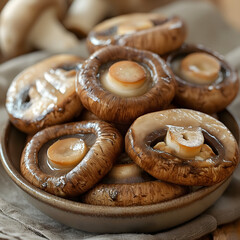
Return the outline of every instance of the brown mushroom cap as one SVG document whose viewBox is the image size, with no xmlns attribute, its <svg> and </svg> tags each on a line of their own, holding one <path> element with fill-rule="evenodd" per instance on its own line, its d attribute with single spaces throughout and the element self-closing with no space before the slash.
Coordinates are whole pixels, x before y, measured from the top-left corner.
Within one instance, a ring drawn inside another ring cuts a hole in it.
<svg viewBox="0 0 240 240">
<path fill-rule="evenodd" d="M 157 55 L 150 52 L 127 47 L 115 46 L 109 46 L 96 52 L 86 61 L 78 75 L 77 87 L 77 91 L 84 107 L 86 108 L 100 118 L 106 121 L 117 123 L 130 123 L 139 116 L 145 113 L 162 109 L 168 106 L 173 98 L 175 93 L 175 81 L 172 73 L 163 60 Z M 143 95 L 132 97 L 121 97 L 103 88 L 99 78 L 99 74 L 102 66 L 113 63 L 120 60 L 129 60 L 134 61 L 142 65 L 149 73 L 149 79 L 151 84 L 148 91 Z"/>
<path fill-rule="evenodd" d="M 75 91 L 75 85 L 76 71 L 81 65 L 84 60 L 79 57 L 71 55 L 57 55 L 46 59 L 26 69 L 15 78 L 9 88 L 7 93 L 6 106 L 11 122 L 22 131 L 28 133 L 32 134 L 45 127 L 55 124 L 64 122 L 69 120 L 80 113 L 82 109 L 82 105 L 76 92 Z"/>
<path fill-rule="evenodd" d="M 127 46 L 150 51 L 160 54 L 164 54 L 180 47 L 184 41 L 186 37 L 186 27 L 183 21 L 178 17 L 167 18 L 155 13 L 136 13 L 132 14 L 124 15 L 109 19 L 97 25 L 89 34 L 87 40 L 87 44 L 88 48 L 91 53 L 101 48 L 110 44 L 113 45 Z M 143 20 L 149 20 L 153 23 L 153 27 L 126 34 L 118 35 L 116 31 L 119 25 L 123 23 L 136 22 Z"/>
<path fill-rule="evenodd" d="M 94 205 L 111 206 L 135 206 L 152 204 L 161 202 L 176 198 L 188 192 L 188 188 L 182 186 L 164 182 L 155 179 L 142 170 L 139 166 L 132 162 L 121 163 L 121 159 L 124 155 L 120 155 L 117 163 L 113 167 L 111 171 L 104 177 L 102 181 L 93 188 L 84 194 L 81 199 L 83 202 Z M 129 160 L 131 159 L 127 156 Z"/>
<path fill-rule="evenodd" d="M 63 125 L 58 125 L 47 128 L 37 133 L 26 146 L 22 154 L 20 167 L 22 175 L 32 184 L 37 187 L 55 195 L 64 197 L 75 196 L 80 194 L 88 190 L 101 179 L 103 178 L 112 167 L 115 160 L 121 151 L 122 145 L 122 138 L 118 131 L 109 124 L 102 121 L 90 121 L 88 122 L 84 121 L 82 122 L 65 124 Z M 45 144 L 51 143 L 60 139 L 73 136 L 81 138 L 90 134 L 94 134 L 96 138 L 93 144 L 89 146 L 89 151 L 78 165 L 71 170 L 66 172 L 49 172 L 40 164 L 43 160 L 40 158 L 43 154 L 41 150 L 44 152 Z"/>
<path fill-rule="evenodd" d="M 9 1 L 3 10 L 1 14 L 1 32 L 0 36 L 1 40 L 1 48 L 4 54 L 10 56 L 14 56 L 22 54 L 29 51 L 29 44 L 26 40 L 28 34 L 38 18 L 44 10 L 51 7 L 55 7 L 57 15 L 61 20 L 67 10 L 67 6 L 65 0 L 40 0 L 42 1 L 36 0 L 27 1 L 17 0 L 13 1 Z"/>
<path fill-rule="evenodd" d="M 237 143 L 230 131 L 225 126 L 225 125 L 214 118 L 206 114 L 192 110 L 182 109 L 171 109 L 152 113 L 141 116 L 131 126 L 125 138 L 125 145 L 126 151 L 129 155 L 137 164 L 154 177 L 161 180 L 178 184 L 187 185 L 209 186 L 224 180 L 231 175 L 233 171 L 236 167 L 239 161 L 239 152 Z M 163 140 L 166 134 L 167 128 L 172 125 L 175 126 L 184 127 L 188 126 L 195 127 L 201 127 L 205 138 L 205 141 L 212 147 L 216 154 L 216 156 L 203 160 L 196 160 L 179 158 L 172 154 L 159 150 L 153 149 L 153 144 L 161 138 Z"/>
<path fill-rule="evenodd" d="M 86 109 L 83 109 L 83 110 L 79 116 L 77 117 L 76 121 L 81 121 L 98 120 L 102 120 L 99 118 L 94 114 Z M 130 126 L 130 124 L 124 124 L 110 123 L 123 135 L 121 136 L 125 136 L 125 135 L 127 131 Z"/>
<path fill-rule="evenodd" d="M 236 96 L 238 92 L 239 81 L 237 74 L 219 54 L 211 51 L 200 45 L 183 45 L 180 49 L 170 54 L 167 58 L 167 63 L 171 68 L 174 72 L 177 83 L 177 89 L 174 101 L 176 102 L 178 106 L 183 107 L 189 108 L 200 111 L 208 113 L 214 113 L 219 112 L 227 107 L 233 100 Z M 192 83 L 184 79 L 179 72 L 179 65 L 182 59 L 187 55 L 196 52 L 206 53 L 216 58 L 219 62 L 221 66 L 221 69 L 219 73 L 219 77 L 211 84 L 202 84 Z"/>
</svg>

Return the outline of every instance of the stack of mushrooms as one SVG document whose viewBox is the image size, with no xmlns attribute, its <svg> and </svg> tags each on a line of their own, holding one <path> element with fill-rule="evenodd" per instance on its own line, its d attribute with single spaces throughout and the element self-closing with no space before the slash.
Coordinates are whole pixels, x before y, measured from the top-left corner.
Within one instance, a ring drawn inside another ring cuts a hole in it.
<svg viewBox="0 0 240 240">
<path fill-rule="evenodd" d="M 49 193 L 89 204 L 109 206 L 138 206 L 158 203 L 176 198 L 195 190 L 194 186 L 211 186 L 227 179 L 238 165 L 239 159 L 238 145 L 232 134 L 223 123 L 218 120 L 218 112 L 224 110 L 236 97 L 238 89 L 238 78 L 236 73 L 220 55 L 199 45 L 191 45 L 184 43 L 186 36 L 186 26 L 178 16 L 169 18 L 156 14 L 129 14 L 107 20 L 94 27 L 87 37 L 87 46 L 91 55 L 85 60 L 78 56 L 63 54 L 54 56 L 27 68 L 14 79 L 7 93 L 6 106 L 10 120 L 15 127 L 27 134 L 26 146 L 22 154 L 20 165 L 21 172 L 25 179 L 35 186 Z"/>
</svg>

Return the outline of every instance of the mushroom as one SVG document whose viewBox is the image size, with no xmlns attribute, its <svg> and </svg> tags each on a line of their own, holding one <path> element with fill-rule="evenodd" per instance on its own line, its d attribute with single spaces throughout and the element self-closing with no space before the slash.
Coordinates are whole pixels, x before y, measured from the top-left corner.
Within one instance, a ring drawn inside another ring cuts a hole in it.
<svg viewBox="0 0 240 240">
<path fill-rule="evenodd" d="M 60 21 L 63 17 L 67 9 L 67 3 L 63 0 L 55 0 L 51 1 L 45 0 L 11 0 L 6 5 L 1 13 L 0 24 L 0 34 L 1 50 L 5 56 L 11 56 L 11 57 L 25 53 L 35 48 L 48 50 L 51 51 L 62 51 L 73 47 L 77 45 L 78 41 L 75 35 L 66 30 Z"/>
<path fill-rule="evenodd" d="M 83 109 L 83 110 L 79 116 L 74 120 L 77 121 L 81 121 L 98 120 L 102 120 L 99 118 L 94 114 L 86 109 Z M 121 136 L 125 136 L 125 135 L 127 131 L 130 126 L 130 124 L 120 124 L 108 122 L 110 123 L 123 135 Z"/>
<path fill-rule="evenodd" d="M 66 14 L 66 16 L 63 23 L 64 24 L 66 28 L 80 36 L 86 36 L 91 29 L 100 21 L 105 18 L 109 10 L 109 6 L 105 0 L 87 0 L 89 1 L 81 0 L 74 0 L 72 4 L 70 6 Z"/>
<path fill-rule="evenodd" d="M 211 114 L 218 112 L 226 108 L 231 103 L 238 93 L 239 82 L 237 74 L 220 55 L 207 49 L 200 45 L 184 45 L 176 51 L 171 53 L 167 58 L 167 64 L 173 69 L 177 83 L 177 89 L 174 101 L 175 101 L 178 106 L 189 108 Z"/>
<path fill-rule="evenodd" d="M 70 120 L 75 116 L 79 115 L 82 109 L 82 105 L 76 92 L 75 91 L 75 84 L 76 72 L 84 60 L 82 58 L 72 55 L 57 55 L 46 59 L 26 69 L 15 77 L 8 90 L 6 100 L 6 108 L 10 118 L 10 120 L 17 128 L 26 133 L 31 134 L 35 133 L 45 127 Z"/>
<path fill-rule="evenodd" d="M 80 199 L 85 203 L 94 205 L 111 206 L 136 206 L 152 204 L 161 202 L 173 199 L 185 194 L 188 192 L 188 188 L 182 186 L 164 182 L 155 179 L 142 170 L 140 167 L 133 162 L 131 160 L 127 155 L 121 154 L 117 162 L 113 167 L 109 173 L 103 178 L 101 182 L 84 194 Z"/>
<path fill-rule="evenodd" d="M 125 124 L 130 123 L 139 116 L 145 113 L 162 109 L 168 106 L 173 98 L 175 93 L 175 81 L 172 73 L 163 60 L 156 54 L 150 52 L 127 47 L 117 46 L 109 46 L 99 50 L 89 57 L 83 66 L 78 76 L 77 87 L 77 91 L 84 107 L 93 113 L 101 119 L 109 122 Z"/>
<path fill-rule="evenodd" d="M 168 52 L 172 51 L 180 47 L 184 41 L 186 37 L 186 29 L 185 25 L 182 20 L 178 17 L 167 18 L 155 13 L 135 13 L 133 14 L 124 15 L 109 19 L 95 26 L 89 34 L 87 40 L 87 44 L 88 48 L 91 53 L 101 48 L 110 44 L 113 45 L 117 45 L 133 47 L 139 49 L 148 50 L 160 54 L 164 54 Z"/>
<path fill-rule="evenodd" d="M 20 166 L 21 172 L 25 179 L 35 186 L 49 193 L 62 197 L 69 197 L 76 196 L 85 192 L 95 185 L 111 169 L 116 158 L 121 151 L 122 145 L 122 138 L 118 131 L 109 124 L 102 121 L 84 121 L 76 123 L 70 123 L 62 125 L 58 125 L 46 128 L 34 135 L 30 141 L 26 146 L 22 154 Z"/>
<path fill-rule="evenodd" d="M 4 7 L 8 1 L 9 0 L 1 0 L 0 5 L 0 13 Z"/>
<path fill-rule="evenodd" d="M 239 154 L 238 145 L 234 137 L 224 124 L 209 115 L 192 110 L 182 109 L 171 109 L 147 114 L 140 117 L 131 125 L 125 138 L 125 149 L 131 159 L 147 172 L 156 178 L 160 180 L 182 185 L 203 186 L 209 186 L 222 181 L 229 177 L 238 164 L 239 160 Z"/>
</svg>

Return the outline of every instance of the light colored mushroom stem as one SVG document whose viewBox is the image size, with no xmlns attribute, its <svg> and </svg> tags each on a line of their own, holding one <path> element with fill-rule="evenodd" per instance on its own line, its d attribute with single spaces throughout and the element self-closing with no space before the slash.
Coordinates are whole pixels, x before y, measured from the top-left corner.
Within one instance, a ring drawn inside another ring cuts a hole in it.
<svg viewBox="0 0 240 240">
<path fill-rule="evenodd" d="M 75 28 L 83 30 L 81 31 L 87 34 L 96 24 L 104 18 L 109 10 L 109 5 L 103 0 L 75 0 L 69 9 L 66 17 L 64 23 L 67 28 Z"/>
<path fill-rule="evenodd" d="M 41 49 L 43 49 L 51 51 L 60 51 L 72 48 L 78 44 L 78 40 L 76 36 L 73 34 L 67 31 L 59 21 L 57 18 L 55 10 L 53 8 L 45 11 L 42 14 L 34 25 L 29 35 L 28 41 L 35 47 Z"/>
</svg>

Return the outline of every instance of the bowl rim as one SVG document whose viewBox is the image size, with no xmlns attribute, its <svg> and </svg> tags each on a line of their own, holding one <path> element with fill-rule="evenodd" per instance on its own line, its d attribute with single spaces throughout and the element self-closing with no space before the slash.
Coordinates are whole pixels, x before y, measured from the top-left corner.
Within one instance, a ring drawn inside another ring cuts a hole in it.
<svg viewBox="0 0 240 240">
<path fill-rule="evenodd" d="M 188 205 L 191 203 L 203 198 L 217 189 L 229 179 L 226 179 L 219 183 L 209 187 L 204 187 L 194 192 L 185 195 L 175 199 L 164 202 L 149 205 L 141 206 L 122 207 L 110 206 L 101 206 L 91 205 L 62 198 L 48 193 L 34 186 L 26 180 L 23 177 L 17 169 L 13 165 L 7 151 L 8 147 L 9 134 L 11 130 L 15 127 L 8 121 L 5 125 L 3 129 L 1 140 L 0 149 L 1 161 L 4 168 L 8 175 L 12 180 L 15 184 L 32 197 L 44 203 L 56 208 L 73 213 L 91 216 L 95 216 L 116 217 L 116 216 L 121 217 L 136 216 L 134 217 L 143 216 L 157 214 L 167 212 L 175 209 L 181 207 Z"/>
</svg>

